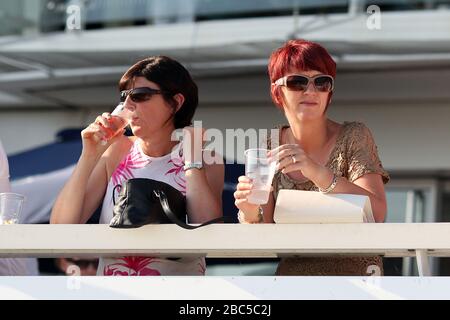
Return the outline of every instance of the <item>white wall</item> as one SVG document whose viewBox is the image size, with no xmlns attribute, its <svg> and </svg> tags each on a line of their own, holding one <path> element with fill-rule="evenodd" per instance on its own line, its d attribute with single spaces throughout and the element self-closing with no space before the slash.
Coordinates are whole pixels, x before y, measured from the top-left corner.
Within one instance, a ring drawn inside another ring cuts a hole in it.
<svg viewBox="0 0 450 320">
<path fill-rule="evenodd" d="M 55 141 L 57 132 L 62 129 L 84 126 L 87 121 L 95 119 L 95 116 L 90 112 L 50 111 L 29 111 L 25 112 L 0 112 L 0 137 L 6 150 L 7 154 L 13 154 Z"/>
</svg>

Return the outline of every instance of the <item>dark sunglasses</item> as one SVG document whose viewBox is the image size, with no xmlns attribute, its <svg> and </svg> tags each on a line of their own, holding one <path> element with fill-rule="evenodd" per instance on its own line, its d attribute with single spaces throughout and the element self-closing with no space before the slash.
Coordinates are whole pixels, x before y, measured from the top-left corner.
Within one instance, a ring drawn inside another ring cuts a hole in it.
<svg viewBox="0 0 450 320">
<path fill-rule="evenodd" d="M 166 91 L 151 88 L 147 87 L 139 87 L 141 88 L 137 88 L 126 90 L 124 90 L 120 92 L 120 100 L 121 102 L 125 102 L 126 98 L 129 96 L 132 101 L 137 103 L 146 101 L 150 99 L 155 95 L 164 93 Z"/>
<path fill-rule="evenodd" d="M 306 91 L 311 81 L 313 84 L 315 89 L 320 92 L 329 92 L 333 91 L 334 87 L 334 80 L 332 76 L 326 75 L 317 75 L 313 77 L 309 77 L 304 75 L 288 75 L 277 80 L 273 83 L 276 85 L 286 86 L 289 90 L 296 91 Z"/>
</svg>

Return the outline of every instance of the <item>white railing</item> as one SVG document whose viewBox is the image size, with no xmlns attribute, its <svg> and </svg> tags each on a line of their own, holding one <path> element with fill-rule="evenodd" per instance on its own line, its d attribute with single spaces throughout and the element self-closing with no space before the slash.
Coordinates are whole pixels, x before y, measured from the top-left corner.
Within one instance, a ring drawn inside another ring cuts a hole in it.
<svg viewBox="0 0 450 320">
<path fill-rule="evenodd" d="M 203 255 L 210 258 L 243 257 L 317 256 L 336 255 L 381 255 L 387 257 L 416 257 L 420 276 L 430 276 L 428 256 L 450 257 L 450 223 L 430 223 L 386 224 L 263 224 L 253 225 L 231 224 L 215 224 L 192 231 L 182 229 L 175 225 L 149 225 L 136 229 L 113 229 L 106 225 L 0 225 L 0 257 L 81 257 L 131 255 L 171 256 L 176 257 L 194 255 Z"/>
</svg>

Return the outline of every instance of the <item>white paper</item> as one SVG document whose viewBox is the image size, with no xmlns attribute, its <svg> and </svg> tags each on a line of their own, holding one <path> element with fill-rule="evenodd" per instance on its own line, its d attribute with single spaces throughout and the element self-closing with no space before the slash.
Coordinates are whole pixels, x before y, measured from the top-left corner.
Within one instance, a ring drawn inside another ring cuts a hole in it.
<svg viewBox="0 0 450 320">
<path fill-rule="evenodd" d="M 346 194 L 323 194 L 319 192 L 312 191 L 290 190 L 279 190 L 274 213 L 274 221 L 277 223 L 352 223 L 375 222 L 373 216 L 369 196 Z"/>
</svg>

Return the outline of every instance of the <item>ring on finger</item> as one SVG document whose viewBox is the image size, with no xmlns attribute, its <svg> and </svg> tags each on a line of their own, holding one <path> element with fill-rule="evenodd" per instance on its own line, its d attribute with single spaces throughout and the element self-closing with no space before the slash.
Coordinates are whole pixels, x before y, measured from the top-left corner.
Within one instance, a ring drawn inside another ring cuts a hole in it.
<svg viewBox="0 0 450 320">
<path fill-rule="evenodd" d="M 291 156 L 291 158 L 294 165 L 297 161 L 294 155 Z"/>
</svg>

